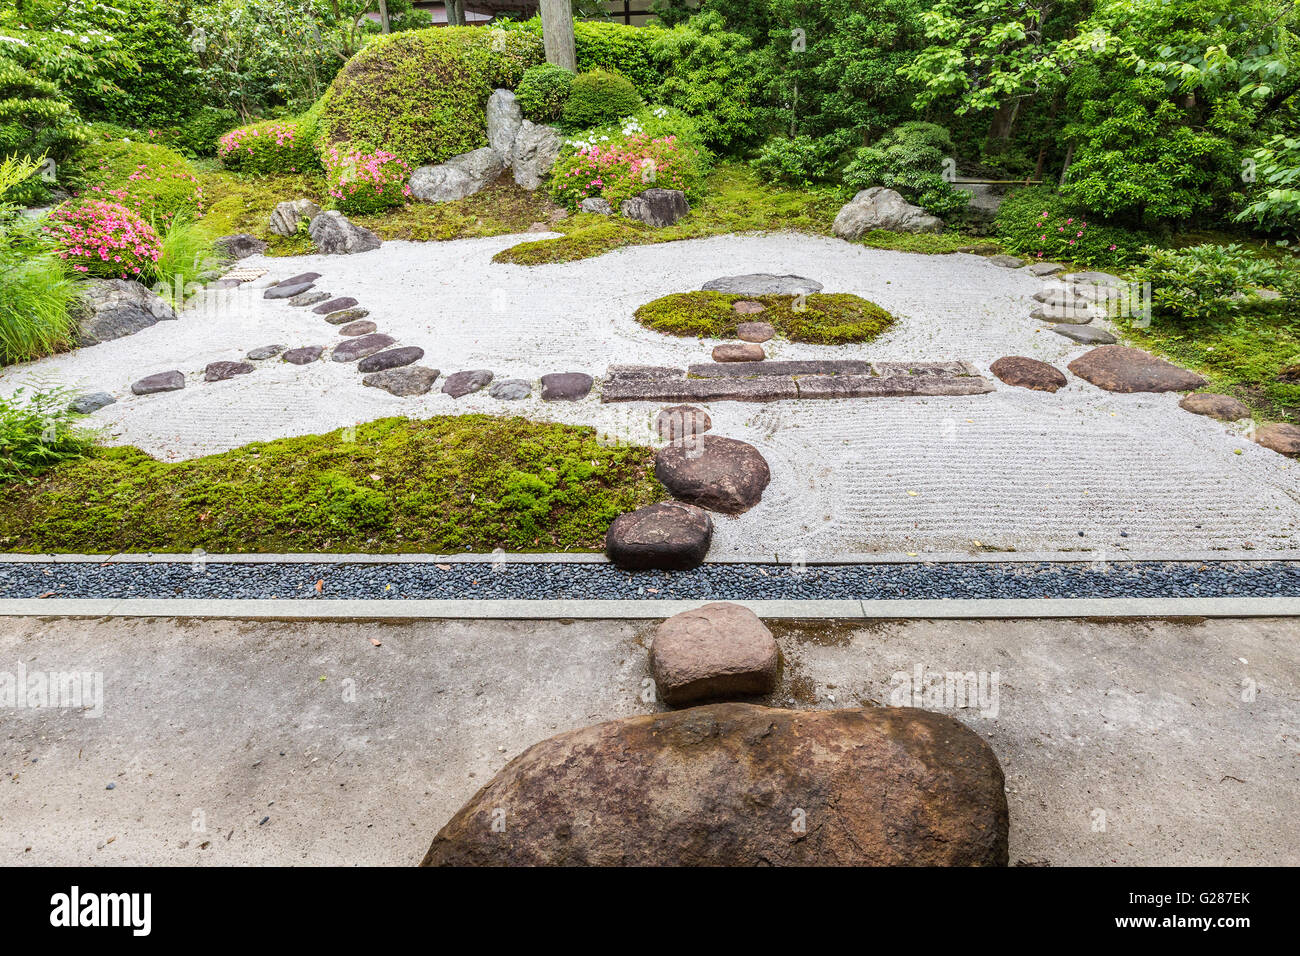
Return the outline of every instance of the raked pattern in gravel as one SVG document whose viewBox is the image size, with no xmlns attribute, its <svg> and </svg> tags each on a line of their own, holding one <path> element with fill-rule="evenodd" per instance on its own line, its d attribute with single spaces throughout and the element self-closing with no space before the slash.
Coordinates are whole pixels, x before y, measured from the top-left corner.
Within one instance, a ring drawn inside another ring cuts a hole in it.
<svg viewBox="0 0 1300 956">
<path fill-rule="evenodd" d="M 743 272 L 795 273 L 821 280 L 828 292 L 852 292 L 877 302 L 900 317 L 892 330 L 866 346 L 824 347 L 773 340 L 766 347 L 772 359 L 847 358 L 919 361 L 970 360 L 983 372 L 1001 355 L 1027 355 L 1061 368 L 1087 350 L 1028 317 L 1044 281 L 971 255 L 928 256 L 870 249 L 827 238 L 794 235 L 732 236 L 623 249 L 596 259 L 534 268 L 491 263 L 492 254 L 532 235 L 432 243 L 389 242 L 364 255 L 245 259 L 242 265 L 268 269 L 266 276 L 133 336 L 0 372 L 0 395 L 33 380 L 114 393 L 120 400 L 92 417 L 113 443 L 132 444 L 172 461 L 282 436 L 322 432 L 382 417 L 487 412 L 593 425 L 618 438 L 658 445 L 650 427 L 661 406 L 648 404 L 558 403 L 494 400 L 484 391 L 454 401 L 439 390 L 405 400 L 363 385 L 351 364 L 322 361 L 298 368 L 272 359 L 232 381 L 204 384 L 202 367 L 274 342 L 297 346 L 338 344 L 337 330 L 309 311 L 261 298 L 266 285 L 299 272 L 321 272 L 317 287 L 359 299 L 381 331 L 427 352 L 421 363 L 443 371 L 490 368 L 501 378 L 535 379 L 548 372 L 584 371 L 601 378 L 610 363 L 685 364 L 707 361 L 716 340 L 674 339 L 642 328 L 631 318 L 636 307 L 663 294 L 699 288 L 707 279 Z M 1232 426 L 1180 410 L 1177 394 L 1111 395 L 1067 373 L 1069 384 L 1054 395 L 997 384 L 997 392 L 975 397 L 706 404 L 717 434 L 754 443 L 769 460 L 774 477 L 760 505 L 739 518 L 719 517 L 712 553 L 821 557 L 844 553 L 965 551 L 980 546 L 1024 551 L 1179 552 L 1253 548 L 1265 551 L 1300 550 L 1300 464 L 1259 447 Z M 134 379 L 173 367 L 188 373 L 184 390 L 136 398 L 127 389 Z"/>
</svg>

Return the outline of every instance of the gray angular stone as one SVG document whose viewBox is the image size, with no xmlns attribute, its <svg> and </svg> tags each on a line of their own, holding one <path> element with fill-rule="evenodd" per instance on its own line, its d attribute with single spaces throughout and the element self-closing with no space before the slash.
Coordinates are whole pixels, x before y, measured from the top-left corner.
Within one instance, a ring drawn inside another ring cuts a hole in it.
<svg viewBox="0 0 1300 956">
<path fill-rule="evenodd" d="M 310 290 L 298 294 L 292 297 L 288 301 L 289 305 L 295 307 L 307 307 L 323 301 L 329 298 L 329 293 L 317 290 Z"/>
<path fill-rule="evenodd" d="M 338 297 L 322 303 L 314 308 L 313 312 L 323 315 L 333 314 L 339 311 L 352 308 L 358 304 L 356 299 L 351 297 Z"/>
<path fill-rule="evenodd" d="M 822 291 L 823 287 L 822 283 L 802 276 L 758 273 L 722 277 L 703 283 L 702 290 L 749 296 L 778 295 L 790 295 L 794 296 L 814 293 Z"/>
<path fill-rule="evenodd" d="M 378 371 L 365 375 L 362 380 L 364 386 L 379 387 L 398 397 L 408 397 L 425 394 L 429 391 L 439 375 L 439 370 L 418 366 L 409 366 Z"/>
<path fill-rule="evenodd" d="M 245 358 L 254 361 L 259 361 L 272 358 L 282 353 L 288 347 L 285 345 L 275 344 L 252 349 L 246 354 Z"/>
<path fill-rule="evenodd" d="M 1025 265 L 1025 261 L 1017 257 L 1004 254 L 998 254 L 987 257 L 987 261 L 997 266 L 1012 269 L 1017 269 L 1021 268 Z"/>
<path fill-rule="evenodd" d="M 585 397 L 591 390 L 594 381 L 591 375 L 579 372 L 552 373 L 541 376 L 541 399 L 547 401 L 577 401 Z"/>
<path fill-rule="evenodd" d="M 80 284 L 81 301 L 71 310 L 77 322 L 77 340 L 80 345 L 89 346 L 131 335 L 164 320 L 177 319 L 176 311 L 162 298 L 139 283 L 124 279 L 92 279 Z"/>
<path fill-rule="evenodd" d="M 312 289 L 313 285 L 311 281 L 288 285 L 277 285 L 267 288 L 263 294 L 264 299 L 291 299 Z"/>
<path fill-rule="evenodd" d="M 964 396 L 990 393 L 995 390 L 991 382 L 981 376 L 906 375 L 868 376 L 839 375 L 835 376 L 803 376 L 795 380 L 798 398 L 803 399 L 829 399 L 925 396 Z"/>
<path fill-rule="evenodd" d="M 1116 337 L 1108 331 L 1097 327 L 1086 325 L 1057 324 L 1051 330 L 1056 333 L 1079 343 L 1094 345 L 1108 345 L 1117 343 Z"/>
<path fill-rule="evenodd" d="M 368 334 L 376 331 L 377 327 L 373 321 L 365 320 L 358 320 L 342 326 L 338 330 L 340 335 L 350 337 Z"/>
<path fill-rule="evenodd" d="M 532 386 L 531 382 L 521 379 L 506 379 L 493 383 L 489 390 L 489 395 L 494 398 L 502 400 L 520 400 L 526 398 L 531 394 Z"/>
<path fill-rule="evenodd" d="M 510 162 L 516 184 L 528 191 L 534 191 L 542 186 L 548 177 L 561 149 L 563 138 L 558 129 L 547 125 L 535 124 L 525 118 L 521 124 L 515 139 Z"/>
<path fill-rule="evenodd" d="M 368 310 L 363 308 L 348 308 L 324 315 L 326 323 L 337 325 L 343 325 L 367 317 L 369 314 Z"/>
<path fill-rule="evenodd" d="M 605 553 L 613 564 L 625 570 L 689 570 L 702 564 L 707 554 L 713 531 L 713 522 L 709 514 L 701 508 L 679 502 L 661 502 L 617 516 L 610 524 L 605 537 Z"/>
<path fill-rule="evenodd" d="M 178 370 L 172 370 L 147 376 L 132 384 L 131 391 L 136 395 L 143 395 L 182 389 L 185 387 L 185 376 Z"/>
<path fill-rule="evenodd" d="M 366 335 L 350 339 L 336 346 L 332 354 L 332 360 L 336 362 L 349 362 L 358 360 L 387 348 L 395 344 L 396 340 L 386 334 L 378 333 L 372 333 Z"/>
<path fill-rule="evenodd" d="M 689 402 L 730 401 L 764 402 L 799 398 L 799 391 L 794 378 L 775 376 L 756 376 L 744 378 L 645 378 L 611 379 L 602 387 L 601 398 L 603 403 L 626 401 L 666 401 Z"/>
<path fill-rule="evenodd" d="M 377 372 L 412 364 L 422 358 L 425 354 L 422 348 L 415 346 L 407 346 L 380 351 L 363 358 L 358 364 L 358 371 L 365 373 Z"/>
<path fill-rule="evenodd" d="M 514 143 L 523 122 L 522 112 L 514 93 L 507 89 L 496 89 L 489 97 L 486 107 L 486 129 L 489 146 L 501 156 L 506 166 L 511 165 Z"/>
<path fill-rule="evenodd" d="M 621 202 L 620 212 L 623 217 L 642 222 L 654 228 L 661 228 L 673 225 L 691 211 L 685 195 L 681 190 L 673 190 L 654 187 Z"/>
<path fill-rule="evenodd" d="M 254 370 L 254 366 L 246 362 L 221 361 L 208 364 L 204 370 L 204 379 L 208 382 L 223 381 L 241 375 L 250 373 Z"/>
<path fill-rule="evenodd" d="M 879 186 L 874 186 L 858 192 L 838 213 L 832 227 L 833 234 L 847 240 L 855 240 L 874 230 L 911 233 L 937 233 L 943 230 L 943 221 L 918 206 L 908 203 L 897 191 Z"/>
<path fill-rule="evenodd" d="M 1092 303 L 1090 299 L 1077 295 L 1072 288 L 1065 287 L 1055 287 L 1041 290 L 1033 295 L 1034 300 L 1041 303 L 1045 306 L 1059 308 L 1087 309 Z"/>
<path fill-rule="evenodd" d="M 578 208 L 578 212 L 609 216 L 613 214 L 613 209 L 607 200 L 601 197 L 588 197 L 580 202 Z"/>
<path fill-rule="evenodd" d="M 642 379 L 681 378 L 685 376 L 685 371 L 679 368 L 662 366 L 616 364 L 608 367 L 607 372 L 608 377 L 620 379 Z"/>
<path fill-rule="evenodd" d="M 255 255 L 265 254 L 269 247 L 267 242 L 247 233 L 224 236 L 217 238 L 213 243 L 215 249 L 222 258 L 228 260 L 240 260 Z"/>
<path fill-rule="evenodd" d="M 1052 262 L 1033 262 L 1028 267 L 1028 271 L 1036 276 L 1043 277 L 1054 275 L 1063 271 L 1065 267 L 1063 264 Z"/>
<path fill-rule="evenodd" d="M 839 359 L 738 362 L 707 364 L 695 364 L 688 367 L 688 376 L 703 378 L 766 376 L 839 375 L 867 375 L 878 374 L 872 362 L 863 360 Z"/>
<path fill-rule="evenodd" d="M 1126 280 L 1112 274 L 1096 271 L 1084 271 L 1080 272 L 1065 274 L 1062 278 L 1074 284 L 1107 286 L 1115 288 L 1119 288 L 1126 284 Z"/>
<path fill-rule="evenodd" d="M 95 392 L 80 395 L 73 399 L 69 406 L 72 411 L 81 414 L 89 414 L 116 402 L 116 398 L 107 392 Z"/>
<path fill-rule="evenodd" d="M 286 350 L 281 357 L 284 362 L 297 365 L 304 365 L 314 363 L 320 359 L 324 350 L 321 346 L 309 346 Z"/>
<path fill-rule="evenodd" d="M 488 370 L 466 370 L 456 372 L 448 376 L 441 391 L 453 398 L 459 398 L 482 389 L 492 382 L 495 373 Z"/>
<path fill-rule="evenodd" d="M 321 253 L 329 255 L 362 253 L 378 249 L 381 244 L 380 238 L 371 230 L 354 225 L 340 212 L 335 209 L 320 213 L 312 219 L 309 228 L 309 234 Z"/>
<path fill-rule="evenodd" d="M 321 212 L 320 207 L 308 199 L 298 199 L 278 203 L 270 218 L 270 229 L 272 233 L 284 237 L 293 237 L 297 232 L 299 223 L 303 221 L 309 222 Z"/>
<path fill-rule="evenodd" d="M 440 164 L 419 167 L 413 171 L 409 183 L 412 195 L 422 202 L 439 203 L 460 200 L 476 193 L 492 183 L 500 176 L 505 166 L 502 154 L 490 147 L 486 147 L 454 156 Z"/>
<path fill-rule="evenodd" d="M 1058 323 L 1082 325 L 1090 323 L 1094 316 L 1093 310 L 1088 304 L 1081 307 L 1074 305 L 1054 305 L 1044 304 L 1031 311 L 1030 319 L 1052 323 Z"/>
</svg>

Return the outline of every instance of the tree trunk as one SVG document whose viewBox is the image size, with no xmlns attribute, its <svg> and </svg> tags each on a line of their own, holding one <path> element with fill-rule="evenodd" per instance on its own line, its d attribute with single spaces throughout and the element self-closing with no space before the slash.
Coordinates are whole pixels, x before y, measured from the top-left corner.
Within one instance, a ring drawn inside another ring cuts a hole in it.
<svg viewBox="0 0 1300 956">
<path fill-rule="evenodd" d="M 541 0 L 540 4 L 545 52 L 547 62 L 573 72 L 577 70 L 573 22 L 570 0 Z"/>
<path fill-rule="evenodd" d="M 989 134 L 989 139 L 1004 142 L 1009 140 L 1014 127 L 1020 100 L 1016 99 L 1015 101 L 1000 106 L 994 115 Z"/>
<path fill-rule="evenodd" d="M 389 34 L 391 31 L 391 27 L 387 4 L 387 0 L 378 0 L 378 10 L 380 18 L 381 29 L 384 34 Z"/>
<path fill-rule="evenodd" d="M 1074 149 L 1074 145 L 1072 142 L 1067 148 L 1067 152 L 1065 158 L 1058 185 L 1064 185 L 1073 157 Z"/>
<path fill-rule="evenodd" d="M 449 26 L 462 26 L 466 25 L 464 6 L 464 0 L 446 0 L 445 5 L 447 17 L 447 22 Z"/>
</svg>

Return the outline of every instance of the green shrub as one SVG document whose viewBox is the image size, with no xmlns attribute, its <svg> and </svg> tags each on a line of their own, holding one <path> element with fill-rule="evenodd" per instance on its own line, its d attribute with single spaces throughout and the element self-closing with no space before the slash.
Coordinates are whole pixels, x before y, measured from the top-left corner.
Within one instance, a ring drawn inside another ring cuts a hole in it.
<svg viewBox="0 0 1300 956">
<path fill-rule="evenodd" d="M 651 100 L 662 78 L 662 72 L 652 53 L 652 47 L 662 30 L 652 25 L 638 27 L 604 21 L 586 20 L 574 20 L 576 62 L 579 72 L 603 70 L 620 74 L 629 80 L 643 97 Z M 535 17 L 527 21 L 511 25 L 510 29 L 528 34 L 540 41 L 542 34 L 541 19 Z"/>
<path fill-rule="evenodd" d="M 29 392 L 24 388 L 18 388 L 10 398 L 0 398 L 0 485 L 31 476 L 62 461 L 82 457 L 91 450 L 92 441 L 74 426 L 80 416 L 68 409 L 72 394 L 62 389 Z"/>
<path fill-rule="evenodd" d="M 160 228 L 177 216 L 198 217 L 203 214 L 205 204 L 203 190 L 188 161 L 176 151 L 157 144 L 127 140 L 93 141 L 76 155 L 78 185 L 84 197 L 105 199 L 125 206 Z"/>
<path fill-rule="evenodd" d="M 945 161 L 950 161 L 956 150 L 948 132 L 936 124 L 914 121 L 901 124 L 886 134 L 872 146 L 859 149 L 843 174 L 844 184 L 855 191 L 875 186 L 883 186 L 897 191 L 907 200 L 924 208 L 932 214 L 946 219 L 963 212 L 967 207 L 969 196 L 953 187 L 942 175 Z"/>
<path fill-rule="evenodd" d="M 636 114 L 643 105 L 643 101 L 629 80 L 621 75 L 602 70 L 595 70 L 575 76 L 562 116 L 564 126 L 569 129 L 578 130 L 605 125 Z"/>
<path fill-rule="evenodd" d="M 64 349 L 72 344 L 75 324 L 70 311 L 76 299 L 75 288 L 62 261 L 52 255 L 16 255 L 0 251 L 0 366 L 29 361 Z"/>
<path fill-rule="evenodd" d="M 770 178 L 792 184 L 808 186 L 833 179 L 838 171 L 844 150 L 841 142 L 833 137 L 814 138 L 808 134 L 794 137 L 775 137 L 764 144 L 752 164 Z"/>
<path fill-rule="evenodd" d="M 161 237 L 161 255 L 151 269 L 151 278 L 167 284 L 178 291 L 178 298 L 183 297 L 188 286 L 200 281 L 203 274 L 218 267 L 218 259 L 212 241 L 204 230 L 195 223 L 183 218 L 174 219 Z"/>
<path fill-rule="evenodd" d="M 1142 247 L 1152 242 L 1150 234 L 1109 224 L 1069 204 L 1063 196 L 1049 185 L 1022 189 L 1009 194 L 998 210 L 994 225 L 1000 243 L 1010 253 L 1049 260 L 1062 260 L 1100 267 L 1122 267 L 1136 260 Z"/>
<path fill-rule="evenodd" d="M 1152 315 L 1193 321 L 1224 318 L 1236 313 L 1251 311 L 1271 311 L 1288 305 L 1260 297 L 1254 291 L 1259 288 L 1270 288 L 1282 294 L 1286 301 L 1300 296 L 1300 271 L 1254 255 L 1235 243 L 1227 246 L 1206 244 L 1177 250 L 1148 247 L 1142 250 L 1145 260 L 1134 271 L 1134 280 L 1151 285 Z"/>
<path fill-rule="evenodd" d="M 263 173 L 297 173 L 319 168 L 320 163 L 309 132 L 296 120 L 267 120 L 232 130 L 218 138 L 217 155 L 225 167 L 242 172 Z"/>
<path fill-rule="evenodd" d="M 376 38 L 346 64 L 333 82 L 320 110 L 320 133 L 316 144 L 392 152 L 413 167 L 443 161 L 455 155 L 487 145 L 485 105 L 494 87 L 516 88 L 528 67 L 543 61 L 541 39 L 525 31 L 456 27 L 402 32 Z"/>
<path fill-rule="evenodd" d="M 239 126 L 239 115 L 233 110 L 204 106 L 179 126 L 158 130 L 158 141 L 191 158 L 216 157 L 219 137 Z"/>
<path fill-rule="evenodd" d="M 528 68 L 515 92 L 523 115 L 536 122 L 547 123 L 558 120 L 568 99 L 574 79 L 574 74 L 553 64 L 543 63 Z"/>
<path fill-rule="evenodd" d="M 637 321 L 651 329 L 670 335 L 709 338 L 735 338 L 737 324 L 747 318 L 735 312 L 732 304 L 741 300 L 756 300 L 767 306 L 758 318 L 773 325 L 779 333 L 792 341 L 832 345 L 870 341 L 892 325 L 896 318 L 876 304 L 851 294 L 812 294 L 797 300 L 791 296 L 747 296 L 708 291 L 696 291 L 665 296 L 640 307 L 635 314 Z"/>
<path fill-rule="evenodd" d="M 58 162 L 72 152 L 85 137 L 78 115 L 53 83 L 37 78 L 17 64 L 0 59 L 0 158 L 47 155 Z"/>
<path fill-rule="evenodd" d="M 1257 188 L 1251 203 L 1238 217 L 1238 221 L 1253 221 L 1263 230 L 1269 232 L 1284 232 L 1293 237 L 1300 236 L 1300 136 L 1273 135 L 1254 155 Z"/>
</svg>

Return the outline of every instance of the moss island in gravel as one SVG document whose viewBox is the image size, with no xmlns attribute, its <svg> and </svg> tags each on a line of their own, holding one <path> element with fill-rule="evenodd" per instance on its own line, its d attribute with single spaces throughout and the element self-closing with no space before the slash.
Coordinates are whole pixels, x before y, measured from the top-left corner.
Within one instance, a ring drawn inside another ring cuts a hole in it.
<svg viewBox="0 0 1300 956">
<path fill-rule="evenodd" d="M 796 304 L 795 297 L 786 295 L 750 296 L 709 291 L 695 291 L 667 295 L 640 307 L 633 315 L 642 325 L 668 335 L 708 338 L 735 338 L 739 322 L 758 320 L 770 323 L 780 335 L 797 342 L 832 345 L 870 341 L 894 323 L 895 317 L 870 301 L 848 293 L 810 294 Z M 765 311 L 757 315 L 737 313 L 732 306 L 738 301 L 756 301 L 765 305 Z"/>
<path fill-rule="evenodd" d="M 106 448 L 87 458 L 62 463 L 29 480 L 0 487 L 0 551 L 34 553 L 205 552 L 367 552 L 538 551 L 600 549 L 607 525 L 619 514 L 667 497 L 653 474 L 653 449 L 634 445 L 606 446 L 591 428 L 481 415 L 462 415 L 427 419 L 385 418 L 347 430 L 255 443 L 220 454 L 177 463 L 161 462 L 134 448 Z"/>
</svg>

